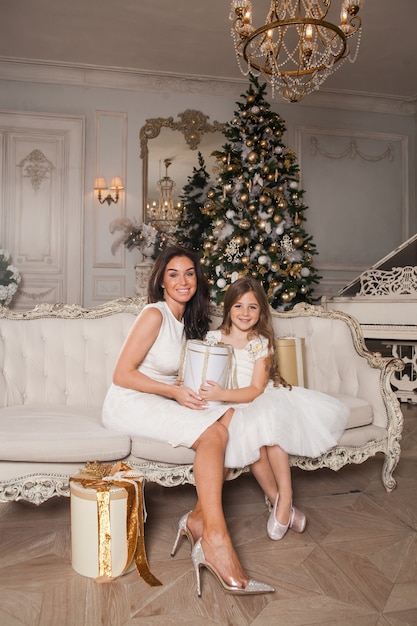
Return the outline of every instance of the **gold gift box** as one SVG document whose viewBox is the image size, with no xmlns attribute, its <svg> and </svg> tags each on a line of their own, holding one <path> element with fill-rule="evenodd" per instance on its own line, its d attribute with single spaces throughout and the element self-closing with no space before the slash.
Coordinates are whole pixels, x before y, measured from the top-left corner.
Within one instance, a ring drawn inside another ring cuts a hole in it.
<svg viewBox="0 0 417 626">
<path fill-rule="evenodd" d="M 287 383 L 296 386 L 307 387 L 306 373 L 305 368 L 305 339 L 296 337 L 288 337 L 286 338 L 277 338 L 275 341 L 275 348 L 276 356 L 280 373 Z"/>
</svg>

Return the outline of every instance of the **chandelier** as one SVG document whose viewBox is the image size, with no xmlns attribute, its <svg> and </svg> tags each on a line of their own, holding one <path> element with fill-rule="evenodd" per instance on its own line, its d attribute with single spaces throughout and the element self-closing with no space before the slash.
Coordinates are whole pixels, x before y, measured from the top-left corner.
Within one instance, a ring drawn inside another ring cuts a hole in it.
<svg viewBox="0 0 417 626">
<path fill-rule="evenodd" d="M 172 162 L 169 158 L 164 160 L 165 172 L 165 176 L 156 182 L 159 190 L 159 196 L 158 205 L 155 201 L 151 205 L 147 204 L 147 212 L 153 226 L 159 231 L 166 232 L 170 230 L 178 221 L 181 214 L 182 206 L 180 202 L 174 205 L 173 192 L 176 186 L 174 180 L 168 176 L 168 169 Z"/>
<path fill-rule="evenodd" d="M 348 59 L 353 63 L 357 58 L 361 34 L 361 20 L 358 13 L 365 0 L 342 0 L 340 10 L 340 23 L 337 25 L 329 20 L 328 14 L 331 9 L 332 0 L 271 0 L 268 14 L 264 25 L 256 29 L 252 24 L 252 2 L 248 0 L 232 0 L 230 18 L 234 22 L 231 31 L 239 67 L 245 76 L 251 73 L 257 76 L 261 74 L 272 87 L 272 96 L 276 89 L 283 99 L 290 102 L 298 102 L 306 95 L 319 88 L 326 79 Z M 353 57 L 347 41 L 352 37 L 356 43 Z"/>
</svg>

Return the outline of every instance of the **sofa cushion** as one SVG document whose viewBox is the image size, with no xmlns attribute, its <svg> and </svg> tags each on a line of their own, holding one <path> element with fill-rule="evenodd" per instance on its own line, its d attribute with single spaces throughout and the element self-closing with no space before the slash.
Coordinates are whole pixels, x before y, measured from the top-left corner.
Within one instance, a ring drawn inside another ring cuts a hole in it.
<svg viewBox="0 0 417 626">
<path fill-rule="evenodd" d="M 373 421 L 373 411 L 370 403 L 363 399 L 345 394 L 330 393 L 328 394 L 338 399 L 350 408 L 350 412 L 345 430 L 370 425 Z"/>
<path fill-rule="evenodd" d="M 195 454 L 193 450 L 182 446 L 174 447 L 170 444 L 144 437 L 132 437 L 132 446 L 131 451 L 132 455 L 139 459 L 176 464 L 193 464 Z"/>
<path fill-rule="evenodd" d="M 105 429 L 101 423 L 101 408 L 78 408 L 63 406 L 33 406 L 19 405 L 0 409 L 0 458 L 10 461 L 55 462 L 68 462 L 107 461 L 125 458 L 130 452 L 130 436 Z"/>
</svg>

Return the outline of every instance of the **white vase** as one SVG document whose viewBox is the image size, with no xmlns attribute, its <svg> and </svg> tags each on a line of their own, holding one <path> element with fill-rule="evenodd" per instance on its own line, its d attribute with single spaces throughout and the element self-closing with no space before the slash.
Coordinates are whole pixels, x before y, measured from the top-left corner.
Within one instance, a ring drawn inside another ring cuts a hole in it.
<svg viewBox="0 0 417 626">
<path fill-rule="evenodd" d="M 143 258 L 144 261 L 148 261 L 151 260 L 152 256 L 154 253 L 154 244 L 150 244 L 146 246 L 141 248 L 141 250 Z"/>
</svg>

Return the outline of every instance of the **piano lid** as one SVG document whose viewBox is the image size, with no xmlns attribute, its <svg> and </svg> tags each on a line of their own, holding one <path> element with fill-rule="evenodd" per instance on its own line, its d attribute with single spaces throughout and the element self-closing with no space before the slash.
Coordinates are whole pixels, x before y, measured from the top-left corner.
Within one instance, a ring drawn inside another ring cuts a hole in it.
<svg viewBox="0 0 417 626">
<path fill-rule="evenodd" d="M 390 270 L 394 268 L 400 267 L 417 266 L 417 234 L 414 235 L 387 255 L 385 257 L 369 268 L 369 270 L 377 269 L 380 270 Z M 361 289 L 361 274 L 338 292 L 336 296 L 355 296 Z"/>
</svg>

